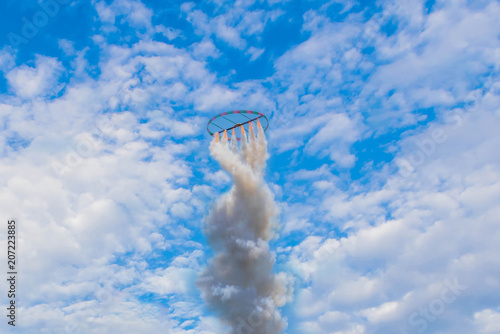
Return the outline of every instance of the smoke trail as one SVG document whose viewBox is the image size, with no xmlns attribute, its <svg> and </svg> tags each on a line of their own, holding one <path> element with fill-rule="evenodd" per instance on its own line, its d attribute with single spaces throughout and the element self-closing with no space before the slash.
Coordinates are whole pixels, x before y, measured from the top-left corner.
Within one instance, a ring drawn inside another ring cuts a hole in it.
<svg viewBox="0 0 500 334">
<path fill-rule="evenodd" d="M 263 173 L 267 158 L 267 143 L 262 129 L 259 125 L 257 137 L 250 128 L 248 139 L 242 135 L 240 153 L 234 139 L 229 146 L 227 139 L 223 139 L 219 142 L 213 140 L 210 145 L 210 153 L 233 178 L 234 184 L 230 190 L 220 198 L 208 217 L 205 232 L 216 254 L 196 283 L 202 291 L 203 297 L 211 308 L 218 313 L 221 319 L 230 325 L 232 334 L 280 334 L 286 326 L 286 319 L 282 318 L 278 308 L 291 299 L 292 283 L 285 273 L 273 273 L 275 255 L 270 251 L 268 242 L 274 235 L 275 226 L 273 219 L 278 213 L 272 194 L 263 179 Z"/>
</svg>

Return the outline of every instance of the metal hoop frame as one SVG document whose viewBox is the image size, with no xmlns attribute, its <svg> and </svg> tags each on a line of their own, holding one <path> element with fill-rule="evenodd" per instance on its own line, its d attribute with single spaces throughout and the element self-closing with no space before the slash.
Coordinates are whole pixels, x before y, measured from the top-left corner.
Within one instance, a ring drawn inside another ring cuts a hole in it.
<svg viewBox="0 0 500 334">
<path fill-rule="evenodd" d="M 211 137 L 216 133 L 220 133 L 224 131 L 228 131 L 243 125 L 258 120 L 256 119 L 264 118 L 266 121 L 266 125 L 264 129 L 264 133 L 266 131 L 269 125 L 269 121 L 266 116 L 262 113 L 254 111 L 248 110 L 235 110 L 221 113 L 217 115 L 210 119 L 207 125 L 207 130 Z M 257 117 L 241 123 L 235 123 L 223 116 L 231 115 L 232 114 L 244 114 L 257 115 Z M 220 118 L 224 118 L 230 121 L 236 125 L 227 128 L 223 128 L 212 122 Z M 221 128 L 221 131 L 213 132 L 209 128 L 211 124 Z M 239 140 L 241 138 L 236 138 Z"/>
</svg>

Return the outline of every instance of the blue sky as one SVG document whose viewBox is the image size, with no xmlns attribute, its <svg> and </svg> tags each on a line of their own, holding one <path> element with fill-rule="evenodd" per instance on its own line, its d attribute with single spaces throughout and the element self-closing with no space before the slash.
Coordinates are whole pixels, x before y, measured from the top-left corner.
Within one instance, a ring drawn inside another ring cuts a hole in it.
<svg viewBox="0 0 500 334">
<path fill-rule="evenodd" d="M 214 115 L 227 110 L 246 109 L 264 112 L 270 120 L 267 137 L 270 156 L 265 175 L 280 210 L 280 233 L 270 245 L 276 253 L 276 270 L 286 272 L 294 282 L 293 300 L 283 308 L 288 334 L 451 333 L 500 333 L 500 264 L 499 260 L 500 146 L 499 128 L 500 8 L 498 1 L 277 1 L 273 0 L 209 1 L 4 1 L 0 16 L 0 115 L 2 130 L 0 137 L 0 203 L 4 221 L 13 216 L 19 220 L 21 291 L 18 327 L 13 330 L 3 323 L 2 332 L 35 333 L 159 333 L 193 334 L 228 333 L 206 306 L 194 282 L 213 254 L 203 235 L 204 218 L 217 198 L 231 186 L 231 179 L 209 155 L 206 122 Z"/>
</svg>

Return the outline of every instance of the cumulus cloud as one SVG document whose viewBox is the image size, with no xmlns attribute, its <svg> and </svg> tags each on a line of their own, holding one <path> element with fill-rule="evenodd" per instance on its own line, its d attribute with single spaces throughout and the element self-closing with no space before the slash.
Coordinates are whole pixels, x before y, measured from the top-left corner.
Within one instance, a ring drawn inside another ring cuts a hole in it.
<svg viewBox="0 0 500 334">
<path fill-rule="evenodd" d="M 355 157 L 348 152 L 350 145 L 358 139 L 360 135 L 358 126 L 345 114 L 333 114 L 327 122 L 308 142 L 305 149 L 312 154 L 324 151 L 326 149 L 331 159 L 336 162 L 342 167 L 352 167 L 355 161 Z"/>
<path fill-rule="evenodd" d="M 498 263 L 490 257 L 495 251 L 495 236 L 491 234 L 493 217 L 498 209 L 496 204 L 498 176 L 498 156 L 489 153 L 497 139 L 492 124 L 498 124 L 498 116 L 488 100 L 498 99 L 497 95 L 487 95 L 466 112 L 473 113 L 474 117 L 463 116 L 462 122 L 435 124 L 412 140 L 427 142 L 428 151 L 421 151 L 422 158 L 409 174 L 388 176 L 384 186 L 359 194 L 336 190 L 338 194 L 326 197 L 323 202 L 333 217 L 344 217 L 342 226 L 350 232 L 338 241 L 327 239 L 320 243 L 316 239 L 314 256 L 303 248 L 307 240 L 294 248 L 297 255 L 291 258 L 291 262 L 310 283 L 308 301 L 299 299 L 305 305 L 322 302 L 328 304 L 318 309 L 357 315 L 356 322 L 368 332 L 383 328 L 385 332 L 396 332 L 447 326 L 457 332 L 488 330 L 490 311 L 475 311 L 473 307 L 465 307 L 466 300 L 482 300 L 492 292 L 483 287 L 484 277 L 494 277 Z M 454 320 L 434 314 L 431 321 L 425 318 L 424 311 L 433 309 L 440 304 Z M 416 154 L 414 144 L 409 139 L 403 142 L 402 156 Z M 303 320 L 305 326 L 322 315 L 318 313 L 297 313 Z M 436 142 L 431 139 L 437 127 L 446 135 L 442 141 Z M 315 332 L 328 332 L 331 328 L 315 326 Z M 456 290 L 447 290 L 448 283 L 457 286 Z M 475 314 L 476 322 L 467 320 L 471 314 Z M 475 202 L 480 193 L 489 195 Z M 329 277 L 330 285 L 324 280 Z M 353 312 L 352 305 L 358 310 Z"/>
<path fill-rule="evenodd" d="M 6 74 L 6 78 L 11 88 L 16 95 L 23 98 L 31 98 L 48 95 L 52 95 L 58 92 L 63 86 L 57 81 L 63 70 L 61 63 L 54 58 L 42 56 L 37 56 L 34 67 L 24 65 L 14 68 Z"/>
</svg>

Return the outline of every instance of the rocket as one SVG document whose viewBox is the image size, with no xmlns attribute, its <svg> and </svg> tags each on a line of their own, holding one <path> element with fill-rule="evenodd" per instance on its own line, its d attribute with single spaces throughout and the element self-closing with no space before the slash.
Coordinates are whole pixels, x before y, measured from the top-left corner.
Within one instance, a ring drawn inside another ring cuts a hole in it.
<svg viewBox="0 0 500 334">
<path fill-rule="evenodd" d="M 219 132 L 217 132 L 214 134 L 216 143 L 220 142 L 219 141 Z"/>
<path fill-rule="evenodd" d="M 245 131 L 243 125 L 240 126 L 241 130 L 241 134 L 242 138 L 246 136 Z"/>
</svg>

